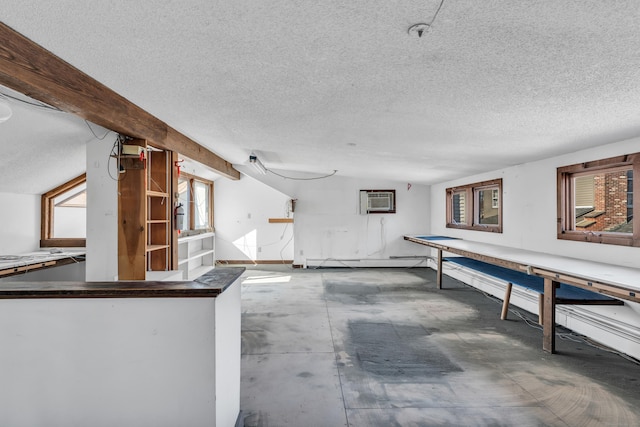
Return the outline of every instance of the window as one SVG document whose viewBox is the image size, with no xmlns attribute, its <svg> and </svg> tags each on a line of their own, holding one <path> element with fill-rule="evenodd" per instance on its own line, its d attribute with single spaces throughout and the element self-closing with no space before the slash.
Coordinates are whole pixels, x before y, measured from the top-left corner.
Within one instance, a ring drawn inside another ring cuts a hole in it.
<svg viewBox="0 0 640 427">
<path fill-rule="evenodd" d="M 502 179 L 498 179 L 462 186 L 449 188 L 446 190 L 447 204 L 447 227 L 493 232 L 502 232 L 502 212 L 501 203 L 502 183 Z"/>
<path fill-rule="evenodd" d="M 210 185 L 194 179 L 193 184 L 194 202 L 193 206 L 194 210 L 194 229 L 206 229 L 210 228 Z"/>
<path fill-rule="evenodd" d="M 563 239 L 599 243 L 633 246 L 640 246 L 640 223 L 633 217 L 634 205 L 634 190 L 633 175 L 637 176 L 640 169 L 640 153 L 582 163 L 558 168 L 558 238 Z M 636 182 L 635 191 L 639 190 Z"/>
<path fill-rule="evenodd" d="M 455 224 L 467 224 L 466 217 L 466 191 L 457 191 L 452 194 L 452 222 Z"/>
<path fill-rule="evenodd" d="M 213 229 L 213 182 L 182 172 L 178 181 L 178 201 L 183 205 L 184 213 L 183 224 L 181 230 L 186 234 L 194 234 L 199 231 L 209 231 Z"/>
<path fill-rule="evenodd" d="M 86 174 L 83 174 L 42 195 L 41 200 L 41 247 L 86 247 Z"/>
<path fill-rule="evenodd" d="M 184 173 L 180 173 L 182 174 L 178 180 L 178 203 L 182 205 L 183 213 L 184 211 L 182 225 L 180 228 L 181 231 L 190 230 L 191 204 L 191 192 L 190 188 L 191 184 L 191 179 L 184 177 Z"/>
<path fill-rule="evenodd" d="M 633 170 L 628 170 L 627 173 L 627 222 L 631 222 L 633 218 Z"/>
</svg>

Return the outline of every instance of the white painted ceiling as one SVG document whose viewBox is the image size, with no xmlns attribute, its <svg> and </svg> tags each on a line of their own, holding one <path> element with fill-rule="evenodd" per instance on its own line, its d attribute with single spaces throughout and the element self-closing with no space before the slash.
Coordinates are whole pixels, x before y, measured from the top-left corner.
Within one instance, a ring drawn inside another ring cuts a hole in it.
<svg viewBox="0 0 640 427">
<path fill-rule="evenodd" d="M 112 144 L 115 138 L 115 134 L 75 116 L 61 112 L 0 85 L 0 102 L 5 102 L 12 109 L 12 115 L 9 120 L 0 124 L 0 193 L 41 194 L 85 172 L 86 168 L 86 146 L 90 143 L 105 143 Z"/>
<path fill-rule="evenodd" d="M 341 176 L 385 178 L 400 181 L 429 184 L 630 138 L 640 135 L 640 5 L 639 1 L 547 0 L 445 0 L 432 27 L 420 38 L 406 30 L 418 22 L 430 23 L 442 0 L 262 1 L 255 0 L 113 1 L 97 0 L 23 1 L 2 5 L 3 22 L 236 165 L 245 164 L 253 150 L 268 168 L 324 174 L 337 169 Z M 7 151 L 4 128 L 11 122 L 0 125 L 3 151 Z M 51 141 L 51 147 L 62 150 L 76 147 Z M 29 150 L 30 140 L 12 148 Z M 39 128 L 40 122 L 27 124 L 30 129 Z M 52 139 L 56 129 L 45 129 Z"/>
</svg>

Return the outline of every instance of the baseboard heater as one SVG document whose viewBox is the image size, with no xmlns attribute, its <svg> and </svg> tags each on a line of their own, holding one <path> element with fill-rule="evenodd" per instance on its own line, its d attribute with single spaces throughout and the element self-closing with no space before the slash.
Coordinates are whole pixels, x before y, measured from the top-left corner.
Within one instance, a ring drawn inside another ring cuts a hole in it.
<svg viewBox="0 0 640 427">
<path fill-rule="evenodd" d="M 314 259 L 307 259 L 304 265 L 305 268 L 337 268 L 341 267 L 352 268 L 396 267 L 400 268 L 413 267 L 427 267 L 428 257 L 424 256 L 418 256 L 416 257 L 411 256 L 407 257 L 393 257 L 377 259 L 346 259 L 336 258 Z"/>
</svg>

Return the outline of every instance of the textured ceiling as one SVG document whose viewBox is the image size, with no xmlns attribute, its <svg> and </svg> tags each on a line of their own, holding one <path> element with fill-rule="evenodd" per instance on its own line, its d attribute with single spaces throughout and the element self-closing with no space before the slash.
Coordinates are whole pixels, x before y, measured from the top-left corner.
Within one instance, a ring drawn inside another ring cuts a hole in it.
<svg viewBox="0 0 640 427">
<path fill-rule="evenodd" d="M 120 2 L 95 0 L 49 2 L 25 0 L 2 6 L 3 22 L 233 163 L 244 164 L 253 150 L 269 168 L 292 171 L 327 173 L 337 169 L 338 175 L 383 178 L 429 184 L 629 138 L 640 135 L 640 3 L 636 0 L 609 2 L 586 0 L 496 1 L 446 0 L 431 28 L 419 38 L 406 32 L 413 23 L 430 22 L 441 0 L 267 1 L 245 0 L 221 1 L 212 0 Z"/>
<path fill-rule="evenodd" d="M 0 192 L 24 194 L 41 194 L 85 172 L 86 168 L 86 146 L 90 143 L 105 143 L 112 144 L 115 139 L 115 134 L 93 124 L 84 122 L 81 118 L 45 107 L 40 103 L 4 87 L 0 86 L 0 93 L 8 95 L 13 98 L 0 97 L 12 108 L 12 117 L 7 121 L 0 124 Z"/>
</svg>

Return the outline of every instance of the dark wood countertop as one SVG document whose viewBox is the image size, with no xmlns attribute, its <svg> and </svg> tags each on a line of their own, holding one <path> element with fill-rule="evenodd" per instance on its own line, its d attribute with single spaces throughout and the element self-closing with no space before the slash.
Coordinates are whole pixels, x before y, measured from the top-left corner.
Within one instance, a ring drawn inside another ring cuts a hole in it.
<svg viewBox="0 0 640 427">
<path fill-rule="evenodd" d="M 71 298 L 178 298 L 201 297 L 214 298 L 223 292 L 240 277 L 245 270 L 245 267 L 225 267 L 214 269 L 193 281 L 129 281 L 105 282 L 0 282 L 0 299 Z"/>
</svg>

